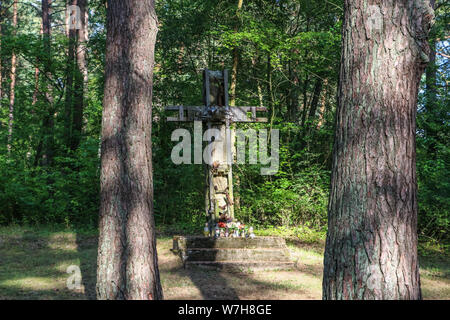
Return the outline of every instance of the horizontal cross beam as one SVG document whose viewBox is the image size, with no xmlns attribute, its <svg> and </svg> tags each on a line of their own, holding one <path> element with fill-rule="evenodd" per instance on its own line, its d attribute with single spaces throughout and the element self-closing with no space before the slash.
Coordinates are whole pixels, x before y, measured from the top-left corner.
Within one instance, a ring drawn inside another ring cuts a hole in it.
<svg viewBox="0 0 450 320">
<path fill-rule="evenodd" d="M 263 107 L 248 106 L 236 107 L 222 107 L 190 106 L 169 106 L 164 109 L 167 111 L 178 111 L 178 116 L 174 117 L 167 117 L 167 121 L 172 122 L 183 122 L 200 121 L 223 122 L 228 120 L 231 122 L 267 122 L 268 118 L 263 118 L 257 117 L 257 112 L 267 112 L 267 108 Z"/>
</svg>

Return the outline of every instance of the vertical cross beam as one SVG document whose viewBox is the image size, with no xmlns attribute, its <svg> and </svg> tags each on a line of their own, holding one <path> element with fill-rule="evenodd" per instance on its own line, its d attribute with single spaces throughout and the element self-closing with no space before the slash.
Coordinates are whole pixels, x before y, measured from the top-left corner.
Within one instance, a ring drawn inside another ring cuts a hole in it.
<svg viewBox="0 0 450 320">
<path fill-rule="evenodd" d="M 231 140 L 229 119 L 221 119 L 221 121 L 216 121 L 208 120 L 207 125 L 208 129 L 214 129 L 221 133 L 221 141 L 212 142 L 211 164 L 207 166 L 207 172 L 208 176 L 207 181 L 208 185 L 207 190 L 207 199 L 205 203 L 209 204 L 206 210 L 212 220 L 217 221 L 221 215 L 225 215 L 230 218 L 234 218 L 234 214 L 232 170 Z M 216 71 L 212 72 L 205 68 L 204 74 L 204 100 L 206 107 L 221 108 L 229 109 L 228 100 L 228 74 L 227 70 L 220 72 Z"/>
</svg>

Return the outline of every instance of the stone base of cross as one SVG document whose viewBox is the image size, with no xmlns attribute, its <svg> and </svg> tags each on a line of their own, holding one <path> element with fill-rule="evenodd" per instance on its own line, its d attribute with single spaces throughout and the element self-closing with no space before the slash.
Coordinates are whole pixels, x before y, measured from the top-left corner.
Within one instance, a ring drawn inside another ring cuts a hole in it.
<svg viewBox="0 0 450 320">
<path fill-rule="evenodd" d="M 221 139 L 212 139 L 217 136 L 207 138 L 207 141 L 211 142 L 206 165 L 206 174 L 205 209 L 210 222 L 216 222 L 221 219 L 225 220 L 234 219 L 234 203 L 233 190 L 232 169 L 235 135 L 232 127 L 233 123 L 242 122 L 267 122 L 267 118 L 257 118 L 257 112 L 267 112 L 267 108 L 261 107 L 248 106 L 240 107 L 229 107 L 228 84 L 228 70 L 220 71 L 211 71 L 206 68 L 203 72 L 203 106 L 169 106 L 164 109 L 171 111 L 177 111 L 177 116 L 167 117 L 167 121 L 184 122 L 193 122 L 198 121 L 205 125 L 207 129 L 214 129 L 207 132 L 215 131 L 220 134 Z"/>
</svg>

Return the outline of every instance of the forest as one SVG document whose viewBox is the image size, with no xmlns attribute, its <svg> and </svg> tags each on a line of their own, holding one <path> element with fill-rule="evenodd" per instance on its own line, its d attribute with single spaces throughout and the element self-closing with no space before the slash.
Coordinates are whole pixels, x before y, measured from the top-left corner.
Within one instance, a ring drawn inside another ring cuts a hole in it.
<svg viewBox="0 0 450 320">
<path fill-rule="evenodd" d="M 257 236 L 279 236 L 312 249 L 326 245 L 324 281 L 331 276 L 331 254 L 338 255 L 343 249 L 332 248 L 334 237 L 344 236 L 330 226 L 334 210 L 345 216 L 346 206 L 391 209 L 390 196 L 365 200 L 351 186 L 340 188 L 352 179 L 350 167 L 357 168 L 361 160 L 357 152 L 341 161 L 336 159 L 347 138 L 366 127 L 359 107 L 371 103 L 369 95 L 360 100 L 353 97 L 368 90 L 363 84 L 357 90 L 355 82 L 372 81 L 386 93 L 392 80 L 399 83 L 392 101 L 402 96 L 416 107 L 411 113 L 412 139 L 404 148 L 397 138 L 388 138 L 407 111 L 392 113 L 384 128 L 377 118 L 368 133 L 366 155 L 383 154 L 395 172 L 401 172 L 396 183 L 412 176 L 418 192 L 411 201 L 417 208 L 417 229 L 419 255 L 449 257 L 450 190 L 449 69 L 450 45 L 449 40 L 450 4 L 447 0 L 413 1 L 409 2 L 429 2 L 434 9 L 434 22 L 426 37 L 418 38 L 425 43 L 423 70 L 418 68 L 416 97 L 405 79 L 417 69 L 400 70 L 402 64 L 381 56 L 374 64 L 385 72 L 372 71 L 347 81 L 345 76 L 368 45 L 345 42 L 345 32 L 354 40 L 359 36 L 356 25 L 351 26 L 346 12 L 358 3 L 381 5 L 382 1 L 318 0 L 169 0 L 165 1 L 63 0 L 0 0 L 0 237 L 0 260 L 13 250 L 15 236 L 33 240 L 53 233 L 97 238 L 99 228 L 110 228 L 107 210 L 115 210 L 115 201 L 134 201 L 138 209 L 142 198 L 152 194 L 151 213 L 155 230 L 149 233 L 152 238 L 163 237 L 164 246 L 172 235 L 201 235 L 207 219 L 205 208 L 205 166 L 197 164 L 174 164 L 170 157 L 176 142 L 170 139 L 174 130 L 183 128 L 193 133 L 194 122 L 169 122 L 168 106 L 202 106 L 203 70 L 229 70 L 229 106 L 255 106 L 266 110 L 267 122 L 236 123 L 238 129 L 279 130 L 279 169 L 275 175 L 260 175 L 261 164 L 233 164 L 234 216 L 243 224 L 253 227 Z M 133 130 L 133 121 L 146 127 L 144 138 L 150 138 L 151 173 L 134 163 L 136 170 L 127 173 L 131 180 L 151 178 L 141 187 L 129 183 L 130 190 L 143 190 L 141 195 L 128 190 L 125 180 L 104 191 L 109 182 L 106 172 L 116 174 L 141 156 L 140 147 L 145 145 Z M 15 291 L 21 285 L 7 285 L 23 271 L 9 271 L 0 265 L 0 298 L 25 298 Z M 120 116 L 131 131 L 115 148 L 104 137 L 114 131 Z M 436 298 L 450 299 L 450 258 L 446 259 L 436 277 L 442 277 L 443 295 Z M 114 104 L 121 99 L 135 105 L 149 103 L 141 109 L 151 112 L 131 119 L 119 112 L 135 112 Z M 125 296 L 102 287 L 101 276 L 97 281 L 97 297 L 128 298 L 143 297 L 131 290 Z M 366 172 L 372 168 L 375 181 L 385 167 L 381 162 L 366 160 Z M 120 169 L 102 155 L 102 148 L 115 154 L 124 167 Z M 77 6 L 80 19 L 70 28 L 69 6 Z M 107 257 L 99 255 L 98 270 L 108 274 Z M 175 297 L 168 288 L 171 277 L 162 275 L 165 297 Z M 374 48 L 399 45 L 395 40 L 375 41 Z M 143 71 L 142 83 L 133 83 L 131 71 Z M 377 193 L 388 178 L 382 177 L 368 192 Z M 155 283 L 150 297 L 162 298 L 161 288 Z M 99 246 L 105 250 L 114 238 L 99 239 Z M 153 40 L 154 52 L 147 53 L 146 43 Z M 143 27 L 120 22 L 128 17 Z M 132 83 L 127 86 L 114 78 L 122 76 Z M 373 146 L 376 140 L 387 142 L 383 148 Z M 128 158 L 122 148 L 127 148 L 137 158 Z M 97 247 L 90 247 L 88 255 L 96 256 Z M 93 288 L 82 298 L 95 296 Z M 340 191 L 349 202 L 341 204 Z M 146 60 L 138 60 L 140 56 L 153 58 L 154 62 Z M 275 293 L 262 299 L 281 298 Z M 150 99 L 143 86 L 150 85 Z M 388 70 L 397 70 L 397 80 Z M 407 162 L 412 156 L 416 169 Z M 119 90 L 130 91 L 119 98 Z M 158 263 L 170 259 L 163 254 Z M 68 290 L 61 298 L 72 297 Z M 121 46 L 128 46 L 130 56 Z M 346 57 L 356 58 L 347 64 Z M 107 42 L 118 36 L 116 43 Z M 157 255 L 150 247 L 149 255 Z M 50 291 L 43 298 L 53 297 Z M 14 264 L 13 258 L 4 258 Z"/>
</svg>

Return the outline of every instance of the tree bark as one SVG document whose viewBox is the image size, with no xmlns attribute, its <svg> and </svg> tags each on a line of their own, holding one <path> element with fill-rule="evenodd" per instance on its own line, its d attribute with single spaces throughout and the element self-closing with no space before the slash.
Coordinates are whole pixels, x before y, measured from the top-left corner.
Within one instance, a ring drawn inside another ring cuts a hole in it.
<svg viewBox="0 0 450 320">
<path fill-rule="evenodd" d="M 73 117 L 72 128 L 72 135 L 71 148 L 73 151 L 77 149 L 80 143 L 82 134 L 83 124 L 83 116 L 85 100 L 85 95 L 88 78 L 88 74 L 86 58 L 86 43 L 88 39 L 88 21 L 87 0 L 77 0 L 77 4 L 80 8 L 81 22 L 81 28 L 77 30 L 76 63 L 74 95 Z"/>
<path fill-rule="evenodd" d="M 272 71 L 271 58 L 270 53 L 268 53 L 267 58 L 267 75 L 266 73 L 267 81 L 267 86 L 268 102 L 268 106 L 269 114 L 271 114 L 272 119 L 274 114 L 273 102 L 272 83 Z"/>
<path fill-rule="evenodd" d="M 15 48 L 13 45 L 11 60 L 10 83 L 9 106 L 9 111 L 8 134 L 8 142 L 7 146 L 8 156 L 11 152 L 12 144 L 13 129 L 14 119 L 15 94 L 16 76 L 16 70 L 17 58 Z M 12 21 L 13 33 L 13 37 L 15 37 L 17 32 L 17 7 L 18 1 L 14 0 L 13 5 L 13 17 Z"/>
<path fill-rule="evenodd" d="M 365 0 L 345 0 L 345 18 L 343 26 L 343 43 L 331 185 L 328 213 L 328 230 L 324 262 L 323 299 L 421 299 L 417 246 L 417 198 L 415 136 L 417 99 L 420 79 L 426 65 L 429 47 L 426 40 L 434 15 L 428 1 L 383 1 L 370 8 Z M 376 26 L 381 20 L 381 28 Z"/>
<path fill-rule="evenodd" d="M 322 91 L 323 83 L 323 79 L 318 77 L 315 84 L 313 96 L 309 112 L 308 119 L 310 121 L 314 121 L 314 117 L 315 117 L 319 101 L 320 96 Z"/>
<path fill-rule="evenodd" d="M 72 124 L 73 108 L 74 90 L 73 86 L 75 69 L 75 56 L 77 48 L 76 45 L 76 29 L 71 29 L 69 28 L 71 16 L 66 12 L 66 26 L 67 26 L 66 34 L 68 38 L 68 52 L 67 56 L 66 77 L 65 103 L 64 116 L 64 136 L 66 148 L 71 148 L 72 136 Z M 66 3 L 66 11 L 67 11 L 68 6 L 77 5 L 77 0 L 68 0 Z"/>
<path fill-rule="evenodd" d="M 55 113 L 53 103 L 52 87 L 49 83 L 45 93 L 47 108 L 47 112 L 44 117 L 43 124 L 43 130 L 42 145 L 43 155 L 42 164 L 47 167 L 52 165 L 54 153 L 54 115 Z M 52 78 L 51 73 L 51 66 L 52 62 L 51 53 L 51 10 L 52 0 L 42 0 L 42 16 L 43 38 L 45 56 L 44 63 L 44 74 L 46 75 L 47 81 Z"/>
<path fill-rule="evenodd" d="M 305 73 L 305 79 L 303 83 L 303 106 L 301 122 L 301 123 L 302 128 L 305 124 L 307 118 L 308 112 L 308 99 L 309 79 L 309 73 Z M 304 63 L 308 63 L 309 59 L 308 60 L 309 50 L 305 48 L 304 59 Z M 306 32 L 310 32 L 310 18 L 306 18 Z"/>
<path fill-rule="evenodd" d="M 38 97 L 39 89 L 39 76 L 40 72 L 39 67 L 35 67 L 35 71 L 34 80 L 35 81 L 34 86 L 33 96 L 32 101 L 32 105 L 33 107 L 36 105 Z M 33 115 L 35 112 L 34 107 L 33 109 L 32 110 Z"/>
<path fill-rule="evenodd" d="M 3 2 L 4 1 L 0 0 L 0 109 L 1 107 L 1 101 L 3 97 L 3 71 L 1 51 L 2 51 L 2 41 L 3 35 L 2 31 L 3 17 Z"/>
<path fill-rule="evenodd" d="M 303 108 L 302 112 L 301 125 L 303 127 L 305 125 L 306 119 L 308 112 L 308 96 L 309 78 L 308 74 L 306 74 L 305 77 L 305 79 L 303 83 Z"/>
<path fill-rule="evenodd" d="M 295 66 L 292 72 L 291 79 L 291 80 L 293 84 L 290 89 L 289 98 L 290 96 L 290 102 L 288 106 L 289 109 L 288 114 L 288 121 L 296 121 L 298 116 L 299 96 L 298 90 L 299 80 L 297 69 L 297 64 L 295 61 Z"/>
<path fill-rule="evenodd" d="M 324 88 L 325 90 L 321 100 L 320 107 L 319 116 L 319 120 L 317 125 L 317 129 L 320 129 L 324 123 L 325 119 L 326 107 L 327 99 L 327 95 L 328 79 L 324 79 L 324 84 L 323 82 Z"/>
<path fill-rule="evenodd" d="M 230 92 L 231 90 L 230 97 L 230 106 L 236 106 L 236 97 L 237 75 L 237 71 L 238 67 L 239 55 L 238 48 L 234 46 L 233 51 L 233 66 L 231 79 Z M 243 4 L 243 0 L 238 0 L 238 4 L 237 8 L 236 15 L 237 20 L 239 20 L 240 11 L 242 8 Z M 238 31 L 238 27 L 239 21 L 238 21 L 234 31 L 235 31 L 236 34 Z"/>
<path fill-rule="evenodd" d="M 83 116 L 85 96 L 85 88 L 87 84 L 87 80 L 88 74 L 86 60 L 86 44 L 88 32 L 87 27 L 88 21 L 87 0 L 71 0 L 66 5 L 77 5 L 80 9 L 80 15 L 81 21 L 79 29 L 71 29 L 67 30 L 69 42 L 66 78 L 65 122 L 65 130 L 66 146 L 73 151 L 77 149 L 81 141 L 83 122 Z"/>
<path fill-rule="evenodd" d="M 262 89 L 260 81 L 258 77 L 257 71 L 257 67 L 259 60 L 259 54 L 257 48 L 256 49 L 255 55 L 251 58 L 253 71 L 253 76 L 256 82 L 258 95 L 259 105 L 262 108 L 264 105 Z"/>
<path fill-rule="evenodd" d="M 158 268 L 154 219 L 151 135 L 152 117 L 152 96 L 154 53 L 158 23 L 154 7 L 154 1 L 130 0 L 108 0 L 107 19 L 107 38 L 105 84 L 102 126 L 100 235 L 99 242 L 97 280 L 97 295 L 99 299 L 139 299 L 146 300 L 159 299 L 163 297 Z"/>
<path fill-rule="evenodd" d="M 424 124 L 425 133 L 429 142 L 427 147 L 430 154 L 436 160 L 437 152 L 437 146 L 439 137 L 439 133 L 436 129 L 440 127 L 436 123 L 436 119 L 441 119 L 437 113 L 438 100 L 437 79 L 436 75 L 437 71 L 436 60 L 436 45 L 437 45 L 435 37 L 433 37 L 430 46 L 429 62 L 426 71 L 425 104 L 426 120 Z M 430 4 L 434 9 L 436 5 L 436 0 L 431 0 Z"/>
</svg>

